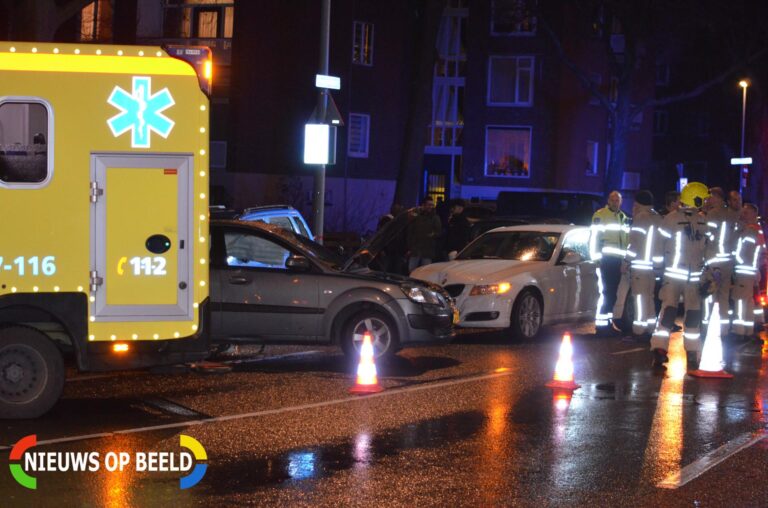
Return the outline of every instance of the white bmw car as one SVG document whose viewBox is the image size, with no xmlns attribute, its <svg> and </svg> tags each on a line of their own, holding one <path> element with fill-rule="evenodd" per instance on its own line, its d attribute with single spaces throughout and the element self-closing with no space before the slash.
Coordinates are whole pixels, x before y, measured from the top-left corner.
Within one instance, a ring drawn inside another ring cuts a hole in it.
<svg viewBox="0 0 768 508">
<path fill-rule="evenodd" d="M 480 236 L 459 253 L 452 261 L 423 266 L 412 272 L 411 277 L 436 283 L 442 286 L 455 298 L 460 315 L 458 326 L 466 327 L 509 328 L 516 337 L 526 339 L 536 338 L 543 326 L 556 323 L 594 319 L 598 294 L 596 263 L 589 258 L 589 227 L 544 224 L 497 228 Z"/>
</svg>

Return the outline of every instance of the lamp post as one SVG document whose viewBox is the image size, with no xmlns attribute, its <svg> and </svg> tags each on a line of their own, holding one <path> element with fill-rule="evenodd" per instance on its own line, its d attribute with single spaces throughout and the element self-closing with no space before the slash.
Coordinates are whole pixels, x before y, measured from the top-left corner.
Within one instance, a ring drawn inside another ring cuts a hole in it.
<svg viewBox="0 0 768 508">
<path fill-rule="evenodd" d="M 741 133 L 741 141 L 740 156 L 743 160 L 744 156 L 745 134 L 745 117 L 746 111 L 747 89 L 749 85 L 748 80 L 740 80 L 739 85 L 742 89 L 742 110 Z M 739 191 L 742 196 L 746 182 L 746 174 L 749 168 L 745 165 L 741 167 L 739 178 Z"/>
</svg>

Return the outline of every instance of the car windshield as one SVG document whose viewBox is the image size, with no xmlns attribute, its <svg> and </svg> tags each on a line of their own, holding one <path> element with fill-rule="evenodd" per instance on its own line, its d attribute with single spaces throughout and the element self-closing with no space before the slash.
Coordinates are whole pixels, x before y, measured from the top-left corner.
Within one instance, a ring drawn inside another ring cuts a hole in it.
<svg viewBox="0 0 768 508">
<path fill-rule="evenodd" d="M 296 234 L 291 231 L 277 227 L 269 229 L 272 233 L 285 238 L 295 244 L 299 244 L 304 252 L 315 261 L 318 261 L 333 269 L 340 270 L 344 263 L 344 259 L 340 255 L 317 243 L 301 235 Z"/>
<path fill-rule="evenodd" d="M 493 232 L 484 234 L 469 245 L 457 256 L 457 260 L 482 259 L 497 259 L 527 261 L 547 261 L 551 258 L 560 235 L 559 233 L 530 231 L 509 231 L 505 232 Z"/>
</svg>

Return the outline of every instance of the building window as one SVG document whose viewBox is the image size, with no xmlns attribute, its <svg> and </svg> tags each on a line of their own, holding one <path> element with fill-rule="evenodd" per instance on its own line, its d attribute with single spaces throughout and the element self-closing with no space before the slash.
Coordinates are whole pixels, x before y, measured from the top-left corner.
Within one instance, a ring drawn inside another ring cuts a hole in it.
<svg viewBox="0 0 768 508">
<path fill-rule="evenodd" d="M 352 62 L 361 65 L 372 66 L 373 62 L 373 42 L 374 28 L 372 23 L 356 21 L 353 24 Z"/>
<path fill-rule="evenodd" d="M 586 175 L 590 176 L 594 176 L 598 174 L 599 143 L 594 141 L 589 141 L 588 139 L 586 149 Z"/>
<path fill-rule="evenodd" d="M 630 130 L 633 131 L 639 131 L 642 125 L 643 119 L 643 112 L 641 111 L 636 114 L 631 118 L 630 123 Z"/>
<path fill-rule="evenodd" d="M 25 99 L 7 100 L 0 103 L 0 181 L 6 184 L 45 184 L 50 173 L 52 157 L 49 157 L 51 132 L 49 128 L 52 124 L 49 120 L 49 110 L 46 104 Z"/>
<path fill-rule="evenodd" d="M 530 56 L 507 57 L 491 56 L 489 62 L 488 97 L 488 105 L 507 106 L 531 106 L 533 102 L 533 79 L 534 57 Z"/>
<path fill-rule="evenodd" d="M 461 139 L 464 122 L 463 112 L 466 63 L 466 52 L 464 42 L 464 35 L 466 31 L 467 10 L 456 7 L 445 9 L 441 19 L 436 42 L 437 61 L 434 67 L 432 107 L 432 117 L 429 127 L 427 150 L 431 153 L 460 153 Z"/>
<path fill-rule="evenodd" d="M 165 33 L 172 38 L 201 38 L 205 39 L 222 38 L 232 38 L 234 19 L 234 0 L 166 0 L 165 5 Z"/>
<path fill-rule="evenodd" d="M 108 42 L 112 40 L 112 6 L 109 0 L 97 0 L 85 6 L 80 13 L 80 33 L 79 40 L 83 42 Z"/>
<path fill-rule="evenodd" d="M 491 33 L 494 35 L 533 35 L 536 31 L 537 19 L 534 14 L 534 10 L 536 6 L 535 0 L 492 0 Z"/>
<path fill-rule="evenodd" d="M 658 110 L 654 112 L 654 135 L 658 136 L 662 136 L 667 134 L 668 130 L 668 124 L 669 120 L 667 111 Z"/>
<path fill-rule="evenodd" d="M 526 178 L 530 176 L 531 127 L 523 127 L 489 126 L 486 130 L 486 148 L 485 175 L 492 177 L 503 177 Z"/>
<path fill-rule="evenodd" d="M 368 158 L 369 142 L 369 135 L 370 115 L 355 113 L 350 113 L 349 117 L 348 138 L 348 154 L 350 157 L 363 158 Z"/>
</svg>

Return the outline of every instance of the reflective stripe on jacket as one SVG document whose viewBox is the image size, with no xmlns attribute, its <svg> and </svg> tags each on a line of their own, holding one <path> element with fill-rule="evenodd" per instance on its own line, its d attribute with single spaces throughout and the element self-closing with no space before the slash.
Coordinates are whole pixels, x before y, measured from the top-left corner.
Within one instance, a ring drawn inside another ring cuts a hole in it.
<svg viewBox="0 0 768 508">
<path fill-rule="evenodd" d="M 604 255 L 615 256 L 623 258 L 626 254 L 626 249 L 628 242 L 629 224 L 629 220 L 626 214 L 620 210 L 614 213 L 606 206 L 596 211 L 593 216 L 592 221 L 590 244 L 590 253 L 593 259 L 599 259 Z"/>
</svg>

